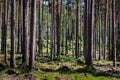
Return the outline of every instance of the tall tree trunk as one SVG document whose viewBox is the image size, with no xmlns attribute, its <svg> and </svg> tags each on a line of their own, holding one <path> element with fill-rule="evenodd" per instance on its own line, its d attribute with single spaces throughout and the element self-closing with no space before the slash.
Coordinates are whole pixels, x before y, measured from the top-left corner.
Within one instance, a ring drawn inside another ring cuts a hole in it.
<svg viewBox="0 0 120 80">
<path fill-rule="evenodd" d="M 23 0 L 23 41 L 22 54 L 23 54 L 22 59 L 22 64 L 25 65 L 26 65 L 28 61 L 27 62 L 28 54 L 28 11 L 29 5 L 28 7 L 29 3 L 29 0 Z"/>
<path fill-rule="evenodd" d="M 5 58 L 5 62 L 7 62 L 7 32 L 8 20 L 8 7 L 9 3 L 8 5 L 8 0 L 5 0 L 4 5 L 4 27 L 5 31 L 4 35 L 5 33 L 4 38 L 5 36 L 4 46 Z"/>
<path fill-rule="evenodd" d="M 112 0 L 112 47 L 113 59 L 113 66 L 116 67 L 117 67 L 116 62 L 116 28 L 115 15 L 115 0 Z"/>
<path fill-rule="evenodd" d="M 111 51 L 111 41 L 112 37 L 111 39 L 112 35 L 111 37 L 112 27 L 112 15 L 111 17 L 112 13 L 111 9 L 112 11 L 111 6 L 111 1 L 109 1 L 109 39 L 108 43 L 109 51 L 108 49 L 109 55 L 108 53 L 109 60 L 114 60 L 112 58 L 113 54 L 112 56 L 113 53 Z"/>
<path fill-rule="evenodd" d="M 61 51 L 60 47 L 61 37 L 61 11 L 62 7 L 61 9 L 62 5 L 61 7 L 62 1 L 63 0 L 57 0 L 57 6 L 56 11 L 57 9 L 56 13 L 57 11 L 56 15 L 56 19 L 57 29 L 57 57 L 61 56 L 60 55 L 60 49 Z"/>
<path fill-rule="evenodd" d="M 77 59 L 79 56 L 79 36 L 80 38 L 79 34 L 80 22 L 80 0 L 77 0 L 77 9 L 76 13 L 77 11 L 76 16 L 76 38 L 75 51 L 75 55 Z"/>
<path fill-rule="evenodd" d="M 92 12 L 92 0 L 85 0 L 85 13 L 84 17 L 85 15 L 84 27 L 85 25 L 84 30 L 84 50 L 85 62 L 87 65 L 91 65 L 92 63 L 92 57 L 91 53 L 92 45 L 92 35 L 91 30 L 92 32 L 92 26 L 91 28 L 92 24 L 91 26 L 92 22 L 92 14 L 91 16 Z"/>
<path fill-rule="evenodd" d="M 21 37 L 22 33 L 21 29 L 22 31 L 22 0 L 19 0 L 19 8 L 18 12 L 19 10 L 18 19 L 18 40 L 17 53 L 21 53 L 21 42 L 22 38 Z"/>
<path fill-rule="evenodd" d="M 2 29 L 2 41 L 1 50 L 4 55 L 5 55 L 4 58 L 5 63 L 7 63 L 7 34 L 8 20 L 8 0 L 4 0 L 3 6 L 4 6 L 3 20 Z"/>
<path fill-rule="evenodd" d="M 3 15 L 2 3 L 0 3 L 0 18 L 1 16 L 0 23 L 0 29 L 1 29 L 0 33 L 2 34 L 2 28 L 3 20 L 2 22 L 3 18 L 2 14 Z M 2 35 L 0 35 L 0 39 L 1 37 L 0 42 L 1 43 L 0 50 L 2 47 Z M 1 50 L 0 52 L 2 52 Z"/>
<path fill-rule="evenodd" d="M 98 20 L 98 2 L 96 2 L 95 7 L 95 11 L 94 15 L 95 19 L 94 18 L 94 23 L 93 36 L 93 58 L 96 58 L 96 49 L 97 51 L 96 46 L 96 40 L 97 36 L 96 38 L 97 32 Z"/>
<path fill-rule="evenodd" d="M 32 0 L 31 5 L 31 19 L 30 32 L 30 51 L 29 64 L 29 69 L 32 70 L 35 68 L 35 55 L 36 49 L 34 48 L 36 48 L 35 44 L 36 40 L 36 0 Z"/>
<path fill-rule="evenodd" d="M 15 68 L 16 66 L 15 53 L 15 3 L 16 1 L 15 0 L 11 0 L 11 49 L 10 62 L 10 66 L 11 68 Z"/>
<path fill-rule="evenodd" d="M 103 59 L 106 60 L 106 55 L 107 43 L 107 22 L 108 18 L 107 20 L 108 16 L 107 18 L 108 14 L 108 0 L 106 0 L 106 7 L 104 8 L 106 8 L 104 21 L 104 28 L 103 41 Z"/>
<path fill-rule="evenodd" d="M 52 18 L 51 22 L 52 20 L 51 25 L 51 53 L 50 51 L 51 55 L 51 59 L 52 58 L 54 54 L 55 57 L 55 53 L 53 52 L 55 52 L 54 48 L 55 50 L 54 46 L 55 48 L 55 39 L 54 41 L 55 37 L 55 34 L 54 36 L 55 30 L 55 0 L 52 0 Z"/>
<path fill-rule="evenodd" d="M 43 0 L 40 0 L 39 5 L 39 54 L 42 58 L 43 55 L 42 50 L 42 33 L 43 21 Z"/>
<path fill-rule="evenodd" d="M 0 20 L 0 25 L 2 31 L 2 3 L 0 3 L 0 15 L 1 19 Z M 0 32 L 1 32 L 1 31 L 0 30 Z"/>
</svg>

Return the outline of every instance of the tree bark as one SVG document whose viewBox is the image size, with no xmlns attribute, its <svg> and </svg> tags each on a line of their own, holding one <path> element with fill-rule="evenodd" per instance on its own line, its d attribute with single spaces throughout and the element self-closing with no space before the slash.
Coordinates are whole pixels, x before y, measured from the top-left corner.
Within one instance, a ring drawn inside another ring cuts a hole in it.
<svg viewBox="0 0 120 80">
<path fill-rule="evenodd" d="M 19 8 L 18 12 L 19 10 L 18 19 L 18 40 L 17 53 L 21 53 L 21 43 L 22 37 L 21 39 L 22 33 L 21 29 L 22 31 L 22 0 L 19 0 Z"/>
<path fill-rule="evenodd" d="M 29 0 L 23 0 L 23 42 L 22 55 L 23 53 L 22 58 L 22 64 L 25 65 L 27 64 L 28 60 L 27 61 L 28 55 L 28 14 L 29 8 L 28 10 L 29 6 Z"/>
<path fill-rule="evenodd" d="M 108 20 L 107 22 L 108 18 L 107 15 L 108 17 L 108 0 L 106 0 L 106 7 L 104 8 L 106 8 L 104 21 L 104 28 L 103 41 L 103 59 L 106 60 L 106 55 L 107 43 L 107 24 Z"/>
<path fill-rule="evenodd" d="M 54 54 L 55 50 L 55 34 L 54 36 L 55 30 L 55 0 L 52 0 L 52 19 L 51 22 L 52 20 L 51 27 L 51 37 L 50 35 L 51 39 L 51 53 L 50 51 L 51 55 L 51 58 L 53 58 L 53 54 L 55 58 L 55 52 Z"/>
<path fill-rule="evenodd" d="M 40 0 L 39 7 L 39 54 L 42 58 L 43 55 L 42 50 L 42 33 L 43 21 L 43 0 Z"/>
<path fill-rule="evenodd" d="M 61 9 L 62 5 L 61 7 L 62 1 L 63 0 L 57 0 L 57 6 L 56 11 L 57 9 L 56 13 L 57 11 L 56 16 L 56 21 L 57 27 L 56 25 L 57 31 L 57 57 L 61 56 L 60 55 L 60 50 L 62 49 L 60 49 L 61 35 Z"/>
<path fill-rule="evenodd" d="M 91 26 L 92 22 L 92 14 L 91 16 L 92 12 L 92 0 L 85 0 L 85 16 L 84 14 L 85 18 L 84 21 L 85 19 L 84 23 L 84 27 L 85 25 L 84 30 L 84 50 L 85 62 L 87 65 L 91 65 L 92 63 L 92 57 L 91 52 L 92 46 L 91 48 L 92 44 L 92 35 L 91 30 L 92 32 L 92 26 L 91 28 L 92 24 Z"/>
<path fill-rule="evenodd" d="M 11 0 L 11 49 L 10 62 L 10 66 L 11 68 L 15 68 L 16 66 L 15 53 L 15 3 L 16 1 L 15 0 Z"/>
<path fill-rule="evenodd" d="M 5 55 L 4 58 L 5 63 L 7 63 L 7 34 L 8 20 L 8 1 L 6 0 L 4 0 L 2 4 L 1 2 L 1 5 L 4 6 L 0 8 L 3 9 L 1 13 L 2 17 L 1 15 L 2 19 L 2 27 L 1 25 L 2 29 L 2 34 L 1 39 L 2 37 L 1 44 L 1 52 Z"/>
<path fill-rule="evenodd" d="M 79 56 L 79 36 L 80 38 L 79 34 L 80 22 L 80 0 L 77 0 L 77 8 L 76 13 L 77 11 L 76 16 L 76 38 L 75 51 L 75 55 L 77 59 Z"/>
<path fill-rule="evenodd" d="M 113 59 L 113 66 L 116 67 L 117 67 L 116 62 L 116 28 L 115 15 L 115 0 L 112 0 L 112 47 Z"/>
<path fill-rule="evenodd" d="M 36 40 L 36 0 L 32 0 L 31 5 L 32 6 L 31 9 L 31 19 L 30 32 L 30 51 L 29 64 L 29 69 L 32 70 L 35 68 L 35 55 L 36 49 L 34 48 L 36 48 L 35 44 Z"/>
</svg>

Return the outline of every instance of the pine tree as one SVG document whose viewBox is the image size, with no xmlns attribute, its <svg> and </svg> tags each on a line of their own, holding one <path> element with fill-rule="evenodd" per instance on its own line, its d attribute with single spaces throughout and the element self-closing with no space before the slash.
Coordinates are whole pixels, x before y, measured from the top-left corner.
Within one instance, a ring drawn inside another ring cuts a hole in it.
<svg viewBox="0 0 120 80">
<path fill-rule="evenodd" d="M 29 0 L 23 0 L 23 42 L 22 47 L 23 45 L 22 50 L 22 55 L 23 53 L 22 60 L 22 64 L 25 65 L 27 64 L 28 60 L 27 61 L 28 55 L 28 19 L 29 5 Z"/>
<path fill-rule="evenodd" d="M 10 66 L 11 68 L 15 68 L 16 66 L 15 53 L 15 4 L 16 0 L 11 0 L 11 49 L 10 62 Z"/>
<path fill-rule="evenodd" d="M 36 48 L 35 43 L 36 45 L 35 41 L 36 43 L 36 0 L 32 0 L 31 5 L 31 19 L 30 32 L 30 51 L 29 64 L 29 69 L 32 70 L 35 68 L 35 58 Z"/>
</svg>

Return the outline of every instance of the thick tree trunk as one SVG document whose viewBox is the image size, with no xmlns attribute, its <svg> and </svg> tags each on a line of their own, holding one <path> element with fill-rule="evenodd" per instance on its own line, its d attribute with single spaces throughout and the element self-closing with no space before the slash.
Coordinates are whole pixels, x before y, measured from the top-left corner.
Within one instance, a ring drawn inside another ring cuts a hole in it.
<svg viewBox="0 0 120 80">
<path fill-rule="evenodd" d="M 96 46 L 97 36 L 97 32 L 98 20 L 98 3 L 96 1 L 95 7 L 95 11 L 94 15 L 95 19 L 94 18 L 94 23 L 93 36 L 93 58 L 96 58 L 96 53 L 97 47 Z"/>
<path fill-rule="evenodd" d="M 15 68 L 16 66 L 15 53 L 15 3 L 16 1 L 15 0 L 11 0 L 11 49 L 10 62 L 10 66 L 11 68 Z"/>
<path fill-rule="evenodd" d="M 29 0 L 23 0 L 23 41 L 22 54 L 23 54 L 22 59 L 22 64 L 25 65 L 26 65 L 28 61 L 27 62 L 28 54 L 28 7 L 29 9 L 28 3 L 29 5 Z"/>
<path fill-rule="evenodd" d="M 112 0 L 112 47 L 113 59 L 113 66 L 116 67 L 117 67 L 116 62 L 116 28 L 115 15 L 115 0 Z"/>
<path fill-rule="evenodd" d="M 3 50 L 2 53 L 6 54 L 5 55 L 5 57 L 4 57 L 6 64 L 7 62 L 7 33 L 8 21 L 8 0 L 4 0 L 4 27 L 3 25 L 4 29 L 4 33 L 3 37 L 4 35 L 3 47 L 2 46 Z"/>
<path fill-rule="evenodd" d="M 4 10 L 2 17 L 3 17 L 2 30 L 2 36 L 1 49 L 2 53 L 5 55 L 4 58 L 5 63 L 7 63 L 7 34 L 8 20 L 8 0 L 4 0 L 3 6 Z"/>
<path fill-rule="evenodd" d="M 21 37 L 22 33 L 21 29 L 22 31 L 22 0 L 19 0 L 19 8 L 18 13 L 19 11 L 18 18 L 18 40 L 17 53 L 21 53 L 21 42 L 22 38 Z"/>
<path fill-rule="evenodd" d="M 30 51 L 29 64 L 29 69 L 32 70 L 35 68 L 35 55 L 36 49 L 34 48 L 36 48 L 35 44 L 36 40 L 36 0 L 32 0 L 31 7 L 32 5 L 31 10 L 31 19 L 30 32 Z"/>
<path fill-rule="evenodd" d="M 85 15 L 84 27 L 85 25 L 84 30 L 84 50 L 85 62 L 87 65 L 91 65 L 92 63 L 92 57 L 91 53 L 92 45 L 92 32 L 91 34 L 92 28 L 92 24 L 91 26 L 92 22 L 92 14 L 91 16 L 92 12 L 92 0 L 85 0 L 85 13 L 84 17 Z"/>
<path fill-rule="evenodd" d="M 111 47 L 112 49 L 111 45 L 112 35 L 112 13 L 111 9 L 112 11 L 111 6 L 111 2 L 113 1 L 110 1 L 109 4 L 109 39 L 108 43 L 109 51 L 108 49 L 109 55 L 108 53 L 109 60 L 113 60 L 112 55 L 113 57 L 113 53 L 111 51 Z"/>
<path fill-rule="evenodd" d="M 104 20 L 104 31 L 103 35 L 104 33 L 103 38 L 103 59 L 106 60 L 106 55 L 107 43 L 107 22 L 108 18 L 107 20 L 108 16 L 107 18 L 108 14 L 108 0 L 106 0 L 106 8 Z"/>
<path fill-rule="evenodd" d="M 39 5 L 39 54 L 42 58 L 43 55 L 42 50 L 42 33 L 43 21 L 43 0 L 40 0 Z"/>
<path fill-rule="evenodd" d="M 56 13 L 57 11 L 56 16 L 56 22 L 57 28 L 56 26 L 57 30 L 57 57 L 61 56 L 60 55 L 60 50 L 62 49 L 60 49 L 61 35 L 61 9 L 62 5 L 61 7 L 62 1 L 63 0 L 57 0 L 57 6 L 56 11 L 57 9 Z"/>
<path fill-rule="evenodd" d="M 77 59 L 79 56 L 79 36 L 80 38 L 79 34 L 80 22 L 80 0 L 77 0 L 77 8 L 76 13 L 77 11 L 76 16 L 76 38 L 75 51 L 75 55 Z"/>
<path fill-rule="evenodd" d="M 51 25 L 51 37 L 50 35 L 51 39 L 51 53 L 50 51 L 51 55 L 51 58 L 53 58 L 53 54 L 55 58 L 55 52 L 54 54 L 55 50 L 55 39 L 54 41 L 55 37 L 55 34 L 54 36 L 55 30 L 55 0 L 52 0 L 52 18 L 51 22 L 52 20 Z"/>
<path fill-rule="evenodd" d="M 111 17 L 109 20 L 109 36 L 108 47 L 109 47 L 108 52 L 109 53 L 108 56 L 109 60 L 112 60 L 111 55 Z M 110 16 L 111 16 L 111 15 L 110 14 Z"/>
</svg>

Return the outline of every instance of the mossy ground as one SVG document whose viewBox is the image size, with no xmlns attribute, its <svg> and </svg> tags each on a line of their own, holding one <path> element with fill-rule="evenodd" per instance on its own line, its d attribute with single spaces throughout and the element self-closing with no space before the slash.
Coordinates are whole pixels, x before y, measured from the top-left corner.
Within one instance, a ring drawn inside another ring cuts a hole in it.
<svg viewBox="0 0 120 80">
<path fill-rule="evenodd" d="M 10 70 L 9 67 L 4 69 L 0 68 L 0 80 L 120 80 L 120 66 L 118 66 L 117 70 L 113 71 L 111 70 L 112 68 L 110 70 L 104 71 L 105 70 L 112 65 L 112 62 L 108 61 L 94 61 L 95 65 L 93 66 L 87 66 L 83 64 L 78 64 L 76 63 L 81 61 L 78 60 L 74 61 L 73 59 L 73 61 L 68 59 L 68 62 L 67 59 L 63 58 L 62 61 L 57 59 L 51 60 L 43 60 L 40 62 L 36 61 L 36 65 L 35 63 L 36 69 L 33 71 L 28 71 L 27 66 L 23 69 L 18 68 L 14 69 L 12 69 L 16 72 L 13 74 L 8 74 L 8 70 Z M 20 58 L 19 60 L 20 55 L 17 55 L 17 61 L 19 65 L 20 63 Z M 96 63 L 102 64 L 102 66 L 96 66 L 98 64 Z M 2 58 L 4 57 L 1 57 L 1 60 L 3 60 Z M 102 71 L 99 71 L 99 67 L 100 69 Z M 2 61 L 1 64 L 3 64 L 4 65 Z M 98 68 L 96 69 L 95 67 L 96 67 Z M 65 63 L 64 61 L 65 59 Z"/>
</svg>

